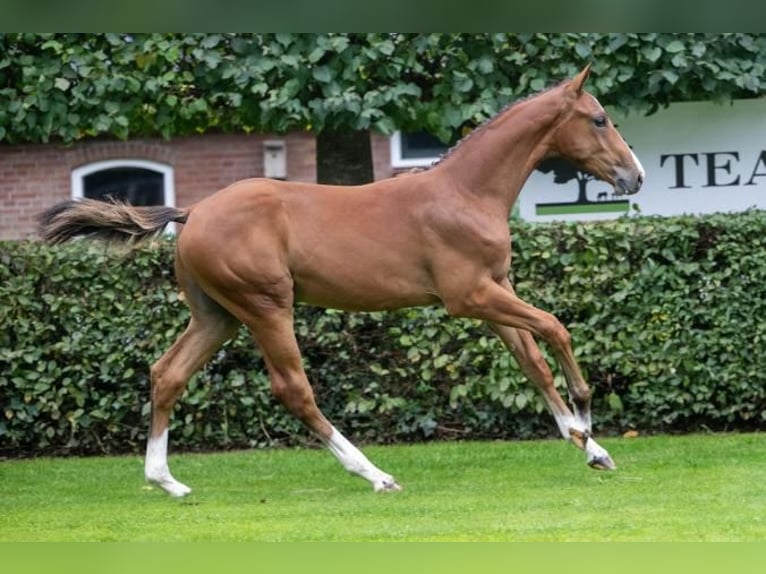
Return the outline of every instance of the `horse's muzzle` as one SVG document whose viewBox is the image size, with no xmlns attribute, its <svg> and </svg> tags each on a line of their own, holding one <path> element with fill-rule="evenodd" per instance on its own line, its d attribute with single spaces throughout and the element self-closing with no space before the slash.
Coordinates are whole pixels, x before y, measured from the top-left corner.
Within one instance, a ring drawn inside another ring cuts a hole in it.
<svg viewBox="0 0 766 574">
<path fill-rule="evenodd" d="M 644 174 L 640 171 L 629 177 L 618 176 L 615 180 L 614 187 L 615 195 L 631 195 L 637 193 L 640 189 L 644 180 Z"/>
</svg>

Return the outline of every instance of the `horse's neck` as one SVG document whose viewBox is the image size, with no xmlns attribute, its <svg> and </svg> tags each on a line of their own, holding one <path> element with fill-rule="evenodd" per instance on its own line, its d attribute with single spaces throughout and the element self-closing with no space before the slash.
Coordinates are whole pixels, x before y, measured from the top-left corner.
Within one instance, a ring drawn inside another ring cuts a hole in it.
<svg viewBox="0 0 766 574">
<path fill-rule="evenodd" d="M 546 139 L 554 127 L 562 108 L 559 100 L 555 99 L 553 94 L 546 93 L 517 104 L 500 114 L 461 143 L 438 167 L 449 173 L 449 177 L 452 182 L 476 195 L 498 201 L 509 214 L 524 183 L 547 152 Z"/>
</svg>

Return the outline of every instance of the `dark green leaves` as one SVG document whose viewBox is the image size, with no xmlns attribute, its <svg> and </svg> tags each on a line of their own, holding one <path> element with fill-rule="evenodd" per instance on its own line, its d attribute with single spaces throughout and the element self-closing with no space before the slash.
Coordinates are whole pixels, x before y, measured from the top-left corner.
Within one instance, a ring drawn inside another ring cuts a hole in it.
<svg viewBox="0 0 766 574">
<path fill-rule="evenodd" d="M 605 103 L 644 111 L 675 101 L 757 96 L 765 90 L 766 36 L 759 34 L 648 33 L 426 34 L 379 33 L 357 34 L 158 34 L 13 34 L 0 35 L 0 141 L 17 142 L 75 141 L 88 137 L 181 136 L 215 130 L 229 132 L 339 129 L 428 130 L 448 140 L 455 126 L 479 123 L 512 101 L 548 87 L 577 73 L 588 61 L 594 66 L 589 88 Z"/>
</svg>

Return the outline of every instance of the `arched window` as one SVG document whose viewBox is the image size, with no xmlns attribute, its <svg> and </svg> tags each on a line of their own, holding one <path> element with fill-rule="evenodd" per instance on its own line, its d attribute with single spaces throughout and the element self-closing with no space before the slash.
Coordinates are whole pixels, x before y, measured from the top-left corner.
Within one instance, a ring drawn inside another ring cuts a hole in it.
<svg viewBox="0 0 766 574">
<path fill-rule="evenodd" d="M 172 167 L 154 162 L 142 160 L 109 160 L 87 164 L 71 171 L 72 198 L 88 198 L 102 200 L 114 198 L 136 206 L 159 205 L 175 206 L 175 197 L 173 171 Z"/>
</svg>

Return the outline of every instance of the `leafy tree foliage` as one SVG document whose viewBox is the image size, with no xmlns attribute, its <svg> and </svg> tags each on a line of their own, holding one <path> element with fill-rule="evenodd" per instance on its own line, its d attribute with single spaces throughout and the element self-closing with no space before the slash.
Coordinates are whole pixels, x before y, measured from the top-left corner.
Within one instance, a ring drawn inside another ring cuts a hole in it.
<svg viewBox="0 0 766 574">
<path fill-rule="evenodd" d="M 58 141 L 68 143 L 88 137 L 175 136 L 217 131 L 230 132 L 309 130 L 320 133 L 324 130 L 428 130 L 447 140 L 457 127 L 478 123 L 496 113 L 509 102 L 542 89 L 575 73 L 587 62 L 593 62 L 592 91 L 606 103 L 647 113 L 671 101 L 758 96 L 765 91 L 766 35 L 747 33 L 713 34 L 690 33 L 454 34 L 50 34 L 12 33 L 0 35 L 0 139 L 10 143 Z"/>
</svg>

